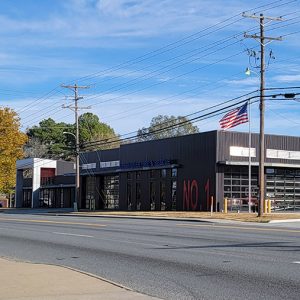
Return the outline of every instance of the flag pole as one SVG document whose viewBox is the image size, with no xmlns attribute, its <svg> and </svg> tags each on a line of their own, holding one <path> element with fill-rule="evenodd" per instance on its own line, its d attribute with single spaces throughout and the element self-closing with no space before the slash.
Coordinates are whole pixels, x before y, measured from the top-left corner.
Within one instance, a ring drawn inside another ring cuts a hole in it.
<svg viewBox="0 0 300 300">
<path fill-rule="evenodd" d="M 248 104 L 249 110 L 248 108 L 249 122 L 249 146 L 249 160 L 248 177 L 248 212 L 251 213 L 251 198 L 252 194 L 251 187 L 251 114 L 250 103 L 250 99 L 248 100 Z"/>
</svg>

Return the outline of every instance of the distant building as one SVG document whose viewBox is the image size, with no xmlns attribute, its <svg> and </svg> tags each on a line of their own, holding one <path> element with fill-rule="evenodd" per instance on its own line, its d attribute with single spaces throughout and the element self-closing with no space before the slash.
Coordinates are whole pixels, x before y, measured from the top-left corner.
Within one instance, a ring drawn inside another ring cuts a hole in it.
<svg viewBox="0 0 300 300">
<path fill-rule="evenodd" d="M 29 159 L 17 160 L 17 172 L 15 198 L 15 207 L 19 208 L 22 207 L 32 208 L 45 207 L 71 207 L 73 202 L 75 181 L 74 178 L 75 171 L 73 162 L 60 161 L 36 158 L 27 158 Z"/>
<path fill-rule="evenodd" d="M 117 149 L 97 151 L 80 154 L 80 180 L 81 184 L 79 208 L 84 209 L 147 210 L 186 210 L 205 211 L 209 210 L 213 198 L 213 210 L 222 210 L 224 197 L 228 197 L 230 209 L 237 210 L 248 210 L 248 162 L 249 158 L 248 133 L 225 131 L 211 131 L 196 134 L 159 140 L 122 145 Z M 300 210 L 300 137 L 265 135 L 265 164 L 266 198 L 271 199 L 273 209 L 280 211 L 289 211 Z M 74 175 L 67 172 L 57 172 L 48 183 L 44 170 L 44 178 L 40 173 L 36 173 L 34 184 L 25 180 L 17 182 L 17 207 L 27 206 L 32 202 L 32 207 L 46 206 L 53 207 L 61 207 L 72 206 L 74 191 Z M 258 134 L 252 134 L 252 146 L 250 151 L 252 158 L 251 199 L 251 209 L 255 209 L 257 202 L 258 180 Z M 44 183 L 39 186 L 39 192 L 34 195 L 38 178 Z M 26 190 L 32 189 L 32 199 L 27 201 Z M 18 166 L 19 174 L 24 168 Z"/>
<path fill-rule="evenodd" d="M 3 194 L 0 194 L 0 208 L 7 208 L 9 205 L 9 198 L 8 200 L 7 195 Z"/>
</svg>

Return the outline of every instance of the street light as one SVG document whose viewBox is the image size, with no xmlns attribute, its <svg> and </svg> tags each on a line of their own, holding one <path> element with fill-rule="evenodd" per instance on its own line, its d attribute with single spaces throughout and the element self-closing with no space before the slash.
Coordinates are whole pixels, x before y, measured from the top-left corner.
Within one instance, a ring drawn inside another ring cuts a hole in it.
<svg viewBox="0 0 300 300">
<path fill-rule="evenodd" d="M 251 71 L 250 68 L 247 67 L 245 73 L 248 77 L 249 76 L 251 75 Z"/>
<path fill-rule="evenodd" d="M 80 197 L 79 190 L 80 185 L 79 162 L 79 142 L 77 139 L 76 135 L 70 132 L 63 132 L 63 134 L 70 135 L 71 135 L 74 137 L 76 145 L 76 154 L 75 152 L 76 160 L 75 164 L 76 166 L 76 172 L 75 189 L 75 194 L 74 209 L 75 212 L 78 212 L 79 201 Z"/>
<path fill-rule="evenodd" d="M 248 67 L 247 67 L 245 71 L 245 75 L 249 76 L 253 73 L 257 74 L 255 75 L 259 75 L 259 74 Z"/>
<path fill-rule="evenodd" d="M 75 134 L 74 134 L 70 132 L 64 132 L 62 133 L 68 135 L 68 134 L 73 136 L 75 139 L 76 141 L 76 137 Z"/>
</svg>

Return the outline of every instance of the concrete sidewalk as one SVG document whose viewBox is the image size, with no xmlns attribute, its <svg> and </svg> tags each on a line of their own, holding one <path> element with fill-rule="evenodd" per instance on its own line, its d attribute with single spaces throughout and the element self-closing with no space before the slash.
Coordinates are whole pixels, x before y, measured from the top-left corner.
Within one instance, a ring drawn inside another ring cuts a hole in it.
<svg viewBox="0 0 300 300">
<path fill-rule="evenodd" d="M 158 299 L 131 291 L 131 290 L 106 281 L 93 275 L 74 270 L 68 268 L 50 265 L 36 264 L 20 262 L 0 258 L 1 281 L 0 294 L 0 299 L 6 299 L 22 300 L 37 299 L 48 300 L 52 299 L 65 300 L 89 299 L 126 300 L 135 300 Z"/>
</svg>

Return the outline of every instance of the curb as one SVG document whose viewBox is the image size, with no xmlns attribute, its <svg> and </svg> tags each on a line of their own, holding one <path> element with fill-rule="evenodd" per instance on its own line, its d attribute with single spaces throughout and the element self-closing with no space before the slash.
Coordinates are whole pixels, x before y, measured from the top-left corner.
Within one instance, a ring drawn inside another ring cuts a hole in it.
<svg viewBox="0 0 300 300">
<path fill-rule="evenodd" d="M 97 218 L 124 219 L 130 219 L 153 220 L 161 220 L 172 221 L 181 222 L 179 221 L 186 222 L 211 223 L 223 223 L 228 224 L 232 223 L 237 224 L 248 224 L 246 223 L 262 225 L 263 224 L 289 223 L 296 222 L 300 222 L 300 219 L 273 220 L 270 220 L 262 222 L 257 222 L 259 221 L 253 222 L 236 220 L 220 219 L 210 219 L 188 218 L 176 218 L 162 217 L 140 216 L 132 216 L 110 215 L 103 215 L 73 214 L 53 213 L 49 212 L 51 213 L 39 214 L 42 215 L 48 215 L 74 217 L 82 217 L 86 218 L 93 217 Z"/>
<path fill-rule="evenodd" d="M 116 216 L 110 215 L 85 215 L 66 214 L 52 213 L 41 214 L 38 215 L 50 215 L 59 216 L 78 217 L 84 217 L 88 218 L 89 217 L 103 218 L 130 219 L 138 219 L 157 220 L 162 220 L 175 221 L 196 222 L 213 223 L 216 221 L 214 220 L 202 219 L 182 218 L 174 218 L 162 217 L 134 216 L 122 216 L 114 215 Z"/>
<path fill-rule="evenodd" d="M 274 224 L 279 223 L 289 223 L 296 222 L 300 222 L 300 219 L 288 219 L 286 220 L 271 220 L 268 222 Z"/>
</svg>

